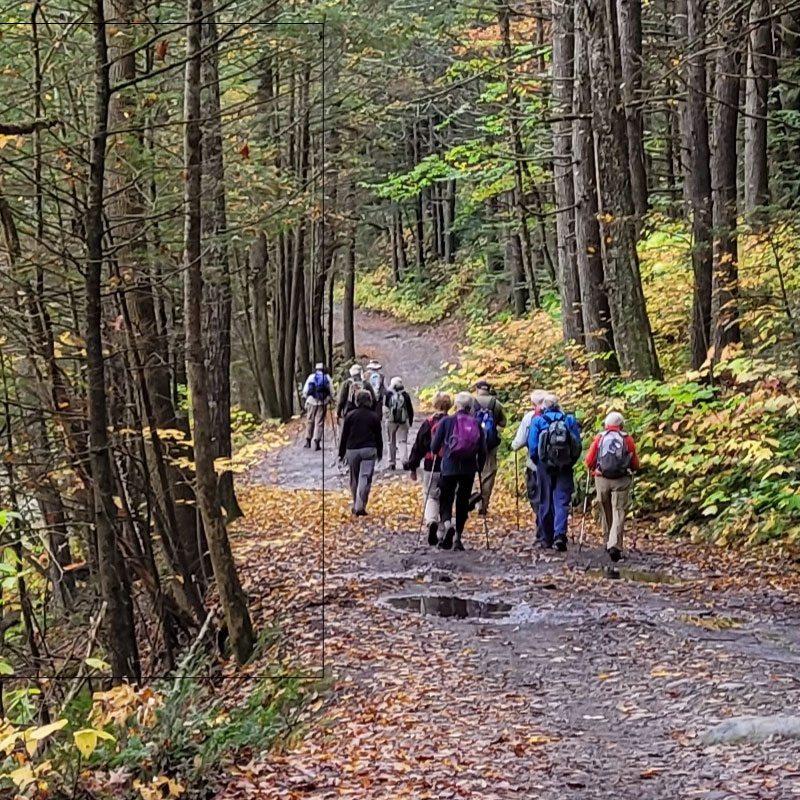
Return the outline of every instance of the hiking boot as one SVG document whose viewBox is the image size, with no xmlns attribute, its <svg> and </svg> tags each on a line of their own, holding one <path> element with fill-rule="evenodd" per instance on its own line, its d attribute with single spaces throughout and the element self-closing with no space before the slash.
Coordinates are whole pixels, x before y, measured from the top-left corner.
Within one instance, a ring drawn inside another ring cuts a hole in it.
<svg viewBox="0 0 800 800">
<path fill-rule="evenodd" d="M 439 544 L 440 548 L 445 550 L 449 550 L 452 548 L 455 531 L 454 527 L 449 527 L 446 531 L 443 539 Z"/>
<path fill-rule="evenodd" d="M 396 466 L 393 462 L 392 464 L 389 464 L 389 468 L 391 471 L 395 471 L 396 470 Z"/>
<path fill-rule="evenodd" d="M 362 510 L 357 510 L 354 512 L 356 516 L 367 516 L 367 511 L 364 509 L 360 509 Z"/>
<path fill-rule="evenodd" d="M 453 544 L 453 550 L 462 552 L 466 550 L 465 549 L 460 535 L 456 535 Z"/>
<path fill-rule="evenodd" d="M 436 546 L 438 543 L 438 523 L 434 521 L 429 524 L 428 529 L 428 544 L 431 546 Z"/>
<path fill-rule="evenodd" d="M 471 496 L 468 503 L 468 507 L 469 511 L 473 511 L 481 500 L 483 498 L 479 492 L 474 492 Z"/>
<path fill-rule="evenodd" d="M 311 439 L 309 438 L 307 438 L 305 442 L 304 448 L 309 449 L 311 446 Z"/>
<path fill-rule="evenodd" d="M 319 451 L 322 449 L 319 441 L 315 441 L 314 445 L 314 449 L 315 451 Z"/>
<path fill-rule="evenodd" d="M 612 562 L 617 563 L 620 559 L 622 554 L 620 549 L 616 547 L 612 547 L 608 549 L 608 554 Z"/>
<path fill-rule="evenodd" d="M 566 536 L 562 534 L 558 536 L 554 539 L 554 546 L 557 551 L 561 552 L 565 552 L 567 549 L 567 540 Z"/>
<path fill-rule="evenodd" d="M 548 550 L 552 549 L 552 544 L 545 542 L 544 540 L 538 539 L 536 542 L 536 547 L 543 550 Z"/>
</svg>

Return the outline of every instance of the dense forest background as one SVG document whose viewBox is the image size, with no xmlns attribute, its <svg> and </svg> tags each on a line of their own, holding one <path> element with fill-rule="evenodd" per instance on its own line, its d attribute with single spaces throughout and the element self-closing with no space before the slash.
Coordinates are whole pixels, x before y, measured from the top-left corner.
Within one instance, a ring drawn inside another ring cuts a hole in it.
<svg viewBox="0 0 800 800">
<path fill-rule="evenodd" d="M 487 362 L 502 399 L 520 409 L 534 383 L 558 390 L 589 428 L 610 403 L 624 408 L 647 456 L 638 499 L 669 528 L 703 538 L 793 541 L 800 530 L 797 315 L 800 289 L 800 3 L 769 0 L 532 0 L 528 2 L 236 2 L 151 0 L 7 1 L 0 3 L 0 361 L 2 644 L 3 699 L 42 722 L 75 696 L 70 686 L 47 678 L 140 678 L 174 671 L 193 642 L 214 634 L 220 650 L 244 665 L 259 645 L 231 550 L 227 525 L 241 514 L 233 478 L 261 421 L 287 421 L 300 410 L 299 387 L 315 362 L 323 361 L 337 378 L 358 354 L 354 304 L 426 323 L 457 317 L 464 358 L 447 380 L 455 389 L 484 374 Z"/>
</svg>

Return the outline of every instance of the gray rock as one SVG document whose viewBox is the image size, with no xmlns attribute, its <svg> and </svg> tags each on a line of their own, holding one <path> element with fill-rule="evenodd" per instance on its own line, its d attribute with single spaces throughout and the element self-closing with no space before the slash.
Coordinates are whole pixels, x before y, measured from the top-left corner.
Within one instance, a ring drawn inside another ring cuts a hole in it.
<svg viewBox="0 0 800 800">
<path fill-rule="evenodd" d="M 724 744 L 742 742 L 760 742 L 773 736 L 784 738 L 800 738 L 800 717 L 778 715 L 774 716 L 746 716 L 730 718 L 712 728 L 701 737 L 702 744 Z"/>
</svg>

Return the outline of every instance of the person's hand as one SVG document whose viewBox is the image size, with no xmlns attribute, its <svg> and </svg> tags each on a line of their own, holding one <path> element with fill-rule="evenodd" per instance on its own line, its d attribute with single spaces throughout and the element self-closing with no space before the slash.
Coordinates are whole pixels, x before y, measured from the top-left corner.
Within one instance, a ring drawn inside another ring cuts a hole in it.
<svg viewBox="0 0 800 800">
<path fill-rule="evenodd" d="M 411 470 L 410 473 L 411 480 L 416 482 L 417 480 L 417 471 L 415 470 Z"/>
</svg>

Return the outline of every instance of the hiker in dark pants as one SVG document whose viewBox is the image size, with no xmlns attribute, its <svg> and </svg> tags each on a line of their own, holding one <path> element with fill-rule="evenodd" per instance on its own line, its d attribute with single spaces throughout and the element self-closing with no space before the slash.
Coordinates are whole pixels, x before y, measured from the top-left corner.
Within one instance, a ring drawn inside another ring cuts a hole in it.
<svg viewBox="0 0 800 800">
<path fill-rule="evenodd" d="M 444 533 L 439 543 L 442 549 L 464 550 L 462 536 L 469 513 L 469 504 L 476 473 L 480 473 L 484 467 L 487 455 L 486 440 L 483 430 L 471 412 L 472 396 L 467 392 L 460 392 L 455 399 L 456 413 L 443 419 L 438 425 L 431 443 L 431 452 L 436 453 L 443 450 L 440 484 L 440 533 Z M 452 520 L 453 504 L 455 500 L 455 526 Z"/>
<path fill-rule="evenodd" d="M 381 460 L 383 453 L 383 442 L 381 421 L 372 408 L 373 395 L 364 388 L 357 392 L 355 399 L 355 408 L 345 416 L 339 447 L 339 459 L 348 461 L 352 502 L 351 512 L 358 516 L 365 516 L 376 462 Z"/>
</svg>

